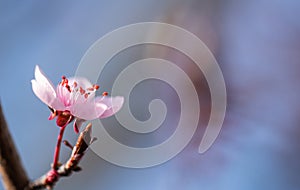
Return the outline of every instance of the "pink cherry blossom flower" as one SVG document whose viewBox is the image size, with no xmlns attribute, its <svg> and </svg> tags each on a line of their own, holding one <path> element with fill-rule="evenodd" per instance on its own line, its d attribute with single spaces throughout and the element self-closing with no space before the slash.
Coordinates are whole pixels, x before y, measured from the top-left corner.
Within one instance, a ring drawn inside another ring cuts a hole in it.
<svg viewBox="0 0 300 190">
<path fill-rule="evenodd" d="M 49 118 L 49 120 L 53 119 L 57 116 L 56 124 L 61 127 L 64 127 L 75 119 L 74 124 L 74 130 L 78 133 L 80 127 L 83 122 L 87 120 L 92 120 L 98 118 L 105 118 L 111 116 L 121 109 L 125 98 L 119 96 L 115 97 L 107 97 L 107 93 L 105 91 L 102 96 L 95 97 L 95 93 L 99 86 L 97 85 L 92 85 L 86 78 L 80 77 L 67 78 L 63 76 L 61 82 L 57 85 L 56 90 L 52 83 L 45 75 L 39 67 L 40 66 L 35 66 L 35 78 L 31 82 L 33 91 L 38 98 L 49 107 L 52 113 Z"/>
</svg>

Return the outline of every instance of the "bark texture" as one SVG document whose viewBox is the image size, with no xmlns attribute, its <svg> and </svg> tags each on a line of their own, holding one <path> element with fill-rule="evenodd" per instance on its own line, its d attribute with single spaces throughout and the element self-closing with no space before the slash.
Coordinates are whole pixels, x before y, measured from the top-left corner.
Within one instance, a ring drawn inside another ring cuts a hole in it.
<svg viewBox="0 0 300 190">
<path fill-rule="evenodd" d="M 27 186 L 29 181 L 26 173 L 23 167 L 19 156 L 11 136 L 3 113 L 1 103 L 0 104 L 0 172 L 1 174 L 4 187 L 8 190 L 19 190 L 26 189 Z"/>
</svg>

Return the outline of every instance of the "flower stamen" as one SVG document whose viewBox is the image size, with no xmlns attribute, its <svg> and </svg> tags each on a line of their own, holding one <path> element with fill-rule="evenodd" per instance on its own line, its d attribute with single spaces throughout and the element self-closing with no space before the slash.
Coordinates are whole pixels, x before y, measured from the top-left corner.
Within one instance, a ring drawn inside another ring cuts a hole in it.
<svg viewBox="0 0 300 190">
<path fill-rule="evenodd" d="M 81 95 L 85 94 L 85 91 L 81 86 L 79 90 Z"/>
<path fill-rule="evenodd" d="M 87 91 L 94 91 L 94 88 L 93 87 L 89 87 L 88 89 L 87 87 Z"/>
<path fill-rule="evenodd" d="M 93 87 L 94 90 L 98 90 L 100 88 L 99 85 L 94 84 Z"/>
<path fill-rule="evenodd" d="M 64 76 L 62 76 L 62 80 L 59 85 L 66 88 L 70 93 L 75 92 L 76 94 L 79 90 L 80 95 L 81 95 L 86 99 L 88 98 L 91 93 L 96 91 L 100 88 L 99 85 L 95 84 L 92 85 L 92 86 L 85 89 L 82 87 L 77 85 L 79 84 L 75 81 L 73 83 L 70 87 L 69 82 L 69 80 Z M 109 93 L 105 92 L 104 91 L 103 96 L 107 96 L 108 94 Z"/>
</svg>

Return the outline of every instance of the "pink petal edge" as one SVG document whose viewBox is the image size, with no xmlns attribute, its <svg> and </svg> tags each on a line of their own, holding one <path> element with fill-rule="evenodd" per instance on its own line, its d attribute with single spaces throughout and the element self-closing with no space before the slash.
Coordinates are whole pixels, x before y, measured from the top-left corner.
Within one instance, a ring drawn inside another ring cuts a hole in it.
<svg viewBox="0 0 300 190">
<path fill-rule="evenodd" d="M 51 105 L 52 103 L 56 98 L 57 97 L 53 96 L 53 93 L 46 88 L 35 80 L 31 80 L 32 85 L 32 89 L 35 94 L 41 101 L 47 105 Z"/>
<path fill-rule="evenodd" d="M 52 93 L 54 97 L 56 97 L 56 93 L 54 87 L 54 86 L 51 81 L 47 78 L 43 71 L 40 69 L 38 65 L 36 65 L 35 70 L 35 80 L 41 85 L 49 91 L 50 94 L 50 92 Z"/>
<path fill-rule="evenodd" d="M 75 132 L 78 133 L 79 133 L 79 131 L 82 125 L 85 121 L 85 120 L 78 118 L 76 118 L 73 125 L 74 129 Z"/>
<path fill-rule="evenodd" d="M 96 98 L 98 100 L 96 100 L 97 102 L 106 104 L 108 108 L 107 109 L 99 118 L 106 118 L 111 116 L 118 112 L 121 109 L 124 102 L 124 97 L 118 96 L 114 97 L 110 97 Z"/>
<path fill-rule="evenodd" d="M 59 101 L 57 99 L 56 93 L 54 89 L 54 87 L 50 80 L 48 80 L 48 79 L 38 65 L 36 65 L 35 70 L 35 79 L 31 80 L 32 85 L 32 89 L 36 96 L 44 103 L 49 106 L 54 108 L 55 109 L 59 109 L 63 108 L 63 107 Z"/>
<path fill-rule="evenodd" d="M 91 120 L 95 119 L 99 117 L 104 113 L 107 108 L 108 107 L 104 104 L 97 104 L 93 101 L 89 101 L 89 102 L 80 103 L 72 105 L 70 108 L 71 114 L 79 118 L 86 120 Z"/>
</svg>

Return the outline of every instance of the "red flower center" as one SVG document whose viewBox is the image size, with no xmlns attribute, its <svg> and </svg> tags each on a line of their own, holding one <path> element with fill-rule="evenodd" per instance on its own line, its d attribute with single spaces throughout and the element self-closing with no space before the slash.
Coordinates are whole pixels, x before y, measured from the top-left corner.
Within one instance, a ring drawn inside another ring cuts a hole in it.
<svg viewBox="0 0 300 190">
<path fill-rule="evenodd" d="M 69 111 L 56 111 L 57 117 L 57 118 L 56 122 L 58 126 L 63 127 L 67 125 L 69 123 L 73 121 L 74 117 Z"/>
</svg>

